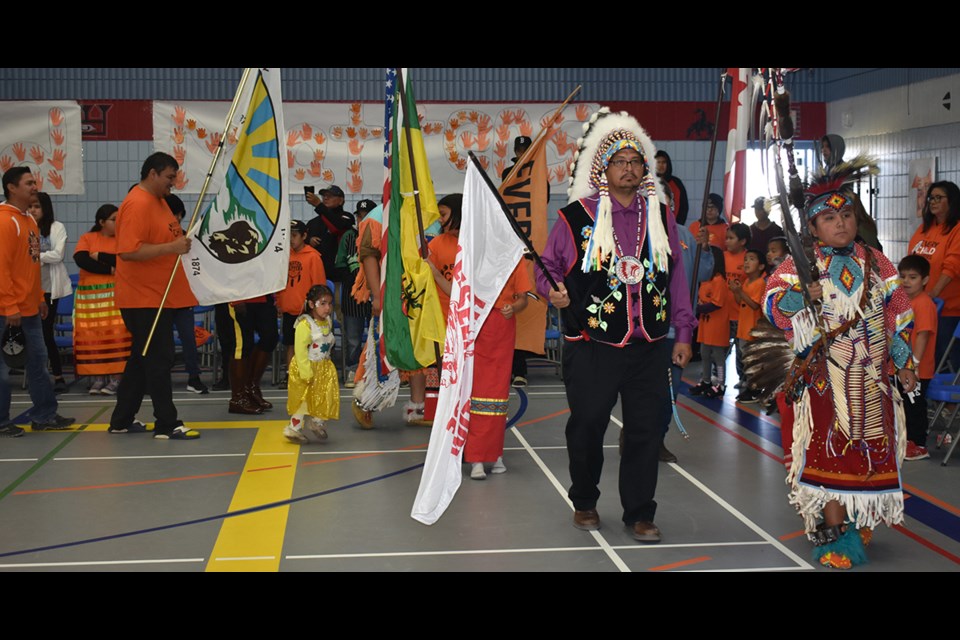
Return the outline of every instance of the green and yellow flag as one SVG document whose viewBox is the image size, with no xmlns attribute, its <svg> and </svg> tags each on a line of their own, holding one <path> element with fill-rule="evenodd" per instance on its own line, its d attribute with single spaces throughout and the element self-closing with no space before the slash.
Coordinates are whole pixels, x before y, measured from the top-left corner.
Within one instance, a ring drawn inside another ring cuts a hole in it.
<svg viewBox="0 0 960 640">
<path fill-rule="evenodd" d="M 384 203 L 382 336 L 387 362 L 397 369 L 416 370 L 433 364 L 436 360 L 436 345 L 444 342 L 444 320 L 432 271 L 420 251 L 420 224 L 418 220 L 418 205 L 422 228 L 426 228 L 440 217 L 425 151 L 411 83 L 405 69 L 400 69 L 396 76 L 392 100 L 387 98 L 394 108 L 389 134 L 391 144 L 388 201 Z"/>
</svg>

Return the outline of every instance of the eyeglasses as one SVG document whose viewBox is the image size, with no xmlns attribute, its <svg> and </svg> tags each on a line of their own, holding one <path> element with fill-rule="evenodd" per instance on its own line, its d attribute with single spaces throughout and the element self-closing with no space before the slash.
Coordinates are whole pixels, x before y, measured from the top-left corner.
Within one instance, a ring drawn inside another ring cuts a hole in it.
<svg viewBox="0 0 960 640">
<path fill-rule="evenodd" d="M 639 168 L 644 165 L 644 161 L 642 157 L 638 157 L 630 160 L 618 159 L 610 160 L 609 165 L 614 167 L 618 169 L 635 166 Z"/>
<path fill-rule="evenodd" d="M 926 198 L 927 203 L 928 202 L 933 203 L 938 203 L 942 200 L 946 199 L 947 197 L 948 196 L 940 195 L 931 195 Z"/>
</svg>

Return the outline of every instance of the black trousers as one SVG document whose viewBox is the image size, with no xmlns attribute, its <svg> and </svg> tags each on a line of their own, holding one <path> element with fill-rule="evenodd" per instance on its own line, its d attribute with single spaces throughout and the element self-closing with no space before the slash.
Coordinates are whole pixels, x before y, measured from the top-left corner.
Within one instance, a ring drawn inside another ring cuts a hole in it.
<svg viewBox="0 0 960 640">
<path fill-rule="evenodd" d="M 155 308 L 120 309 L 124 322 L 132 337 L 131 355 L 127 362 L 117 393 L 117 404 L 109 422 L 112 428 L 120 429 L 129 427 L 140 410 L 144 396 L 149 395 L 153 403 L 155 422 L 155 434 L 171 434 L 178 423 L 177 410 L 173 402 L 171 372 L 174 362 L 173 311 L 165 308 L 161 313 L 146 356 L 141 355 L 157 311 Z"/>
<path fill-rule="evenodd" d="M 58 347 L 55 341 L 54 326 L 57 316 L 57 308 L 59 300 L 51 300 L 51 293 L 44 293 L 45 301 L 48 307 L 48 314 L 46 318 L 42 320 L 42 324 L 44 341 L 46 346 L 52 374 L 57 378 L 62 377 L 62 365 Z"/>
<path fill-rule="evenodd" d="M 657 505 L 654 499 L 658 477 L 659 451 L 665 414 L 669 406 L 667 369 L 670 365 L 670 349 L 666 339 L 653 343 L 637 342 L 621 348 L 593 341 L 568 342 L 564 346 L 563 376 L 571 413 L 566 428 L 566 435 L 571 485 L 568 495 L 577 510 L 595 509 L 600 493 L 598 486 L 604 461 L 603 440 L 613 410 L 619 397 L 623 414 L 624 443 L 619 470 L 619 489 L 625 524 L 654 520 Z"/>
<path fill-rule="evenodd" d="M 912 403 L 908 399 L 898 378 L 895 378 L 898 388 L 903 396 L 903 401 L 906 425 L 907 439 L 918 446 L 926 446 L 928 423 L 926 393 L 932 380 L 919 380 L 920 394 Z"/>
</svg>

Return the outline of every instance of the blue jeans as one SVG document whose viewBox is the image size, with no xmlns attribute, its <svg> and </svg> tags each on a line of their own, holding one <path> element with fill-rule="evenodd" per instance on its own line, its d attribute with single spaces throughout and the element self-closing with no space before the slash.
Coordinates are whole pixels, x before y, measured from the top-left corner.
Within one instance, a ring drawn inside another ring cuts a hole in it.
<svg viewBox="0 0 960 640">
<path fill-rule="evenodd" d="M 355 369 L 358 365 L 363 344 L 362 340 L 364 329 L 369 323 L 369 318 L 356 317 L 350 316 L 343 316 L 344 325 L 343 332 L 345 346 L 346 360 L 346 365 L 348 369 Z"/>
<path fill-rule="evenodd" d="M 33 403 L 29 418 L 37 422 L 46 422 L 52 420 L 57 413 L 58 405 L 53 389 L 53 385 L 47 370 L 47 352 L 44 341 L 41 318 L 39 314 L 34 316 L 21 317 L 21 325 L 26 341 L 27 360 L 25 368 L 29 394 Z M 10 425 L 11 391 L 9 380 L 9 369 L 4 360 L 0 357 L 0 426 Z M 0 336 L 5 331 L 7 318 L 0 315 Z"/>
<path fill-rule="evenodd" d="M 198 349 L 196 345 L 194 329 L 195 325 L 194 308 L 192 307 L 173 309 L 173 321 L 180 338 L 185 368 L 191 378 L 200 376 Z"/>
</svg>

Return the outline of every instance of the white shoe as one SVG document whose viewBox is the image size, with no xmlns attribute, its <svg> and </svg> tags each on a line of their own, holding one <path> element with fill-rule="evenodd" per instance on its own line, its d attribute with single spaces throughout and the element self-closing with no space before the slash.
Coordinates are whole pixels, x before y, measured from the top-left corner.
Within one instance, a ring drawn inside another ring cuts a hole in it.
<svg viewBox="0 0 960 640">
<path fill-rule="evenodd" d="M 293 428 L 289 423 L 284 429 L 283 432 L 284 437 L 291 442 L 299 444 L 304 444 L 308 443 L 308 438 L 298 429 Z"/>
<path fill-rule="evenodd" d="M 472 463 L 472 468 L 470 476 L 472 480 L 482 480 L 486 479 L 487 475 L 482 462 Z"/>
<path fill-rule="evenodd" d="M 490 472 L 493 474 L 501 474 L 506 472 L 507 470 L 503 462 L 504 461 L 501 455 L 493 465 Z"/>
<path fill-rule="evenodd" d="M 327 440 L 328 435 L 324 427 L 323 421 L 316 418 L 311 418 L 309 428 L 310 430 L 319 441 Z"/>
</svg>

